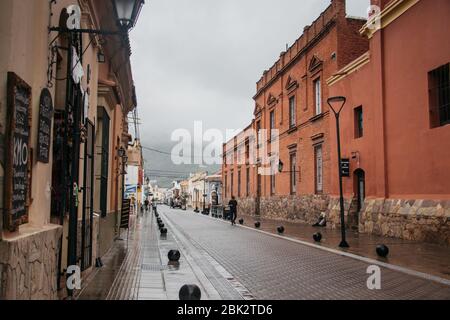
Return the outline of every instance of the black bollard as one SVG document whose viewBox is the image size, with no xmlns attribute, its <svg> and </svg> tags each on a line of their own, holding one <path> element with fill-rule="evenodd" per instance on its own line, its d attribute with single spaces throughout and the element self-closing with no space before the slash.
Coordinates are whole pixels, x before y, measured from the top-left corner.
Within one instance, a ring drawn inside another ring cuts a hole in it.
<svg viewBox="0 0 450 320">
<path fill-rule="evenodd" d="M 255 222 L 255 228 L 260 228 L 261 227 L 261 223 L 259 222 Z"/>
<path fill-rule="evenodd" d="M 389 248 L 385 245 L 383 244 L 376 246 L 376 251 L 378 255 L 379 256 L 384 258 L 388 256 L 389 252 Z"/>
<path fill-rule="evenodd" d="M 285 230 L 286 229 L 282 226 L 279 226 L 277 229 L 277 230 L 279 234 L 283 234 Z"/>
<path fill-rule="evenodd" d="M 201 300 L 201 292 L 200 288 L 196 285 L 185 285 L 180 289 L 179 294 L 179 299 L 182 300 Z"/>
<path fill-rule="evenodd" d="M 244 223 L 244 219 L 240 219 L 239 222 L 242 226 Z"/>
<path fill-rule="evenodd" d="M 180 252 L 179 250 L 170 250 L 168 253 L 168 258 L 170 262 L 178 262 L 180 258 L 181 257 Z"/>
<path fill-rule="evenodd" d="M 316 242 L 320 242 L 322 239 L 322 234 L 319 232 L 318 232 L 314 234 L 313 237 L 314 241 Z"/>
<path fill-rule="evenodd" d="M 160 232 L 161 232 L 162 235 L 166 235 L 168 231 L 167 232 L 167 228 L 161 228 Z"/>
<path fill-rule="evenodd" d="M 165 227 L 165 225 L 166 224 L 162 223 L 160 224 L 159 225 L 159 229 L 161 229 Z"/>
</svg>

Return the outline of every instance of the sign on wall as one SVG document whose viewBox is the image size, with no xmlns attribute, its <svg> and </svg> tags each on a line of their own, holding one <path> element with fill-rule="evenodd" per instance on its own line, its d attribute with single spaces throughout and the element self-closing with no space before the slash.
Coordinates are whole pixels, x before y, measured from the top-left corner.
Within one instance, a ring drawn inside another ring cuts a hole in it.
<svg viewBox="0 0 450 320">
<path fill-rule="evenodd" d="M 20 225 L 28 222 L 28 216 L 30 181 L 30 172 L 29 167 L 31 156 L 30 144 L 31 114 L 31 87 L 14 73 L 9 72 L 7 82 L 7 119 L 6 142 L 6 161 L 5 184 L 5 228 L 11 232 L 16 231 Z"/>
<path fill-rule="evenodd" d="M 139 179 L 139 167 L 130 165 L 128 166 L 127 167 L 127 174 L 125 180 L 125 184 L 128 185 L 138 185 Z"/>
<path fill-rule="evenodd" d="M 343 177 L 350 177 L 350 159 L 346 158 L 341 160 L 342 174 Z"/>
<path fill-rule="evenodd" d="M 51 94 L 47 88 L 46 88 L 41 91 L 39 110 L 38 134 L 37 157 L 37 161 L 44 163 L 49 163 L 49 157 L 51 138 L 51 127 L 53 116 L 53 106 Z"/>
</svg>

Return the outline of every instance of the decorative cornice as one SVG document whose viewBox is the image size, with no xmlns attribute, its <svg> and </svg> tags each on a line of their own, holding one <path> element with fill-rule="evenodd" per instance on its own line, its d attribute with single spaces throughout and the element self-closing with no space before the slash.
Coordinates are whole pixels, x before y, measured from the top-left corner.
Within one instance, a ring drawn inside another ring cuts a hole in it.
<svg viewBox="0 0 450 320">
<path fill-rule="evenodd" d="M 312 59 L 310 61 L 308 71 L 311 73 L 316 73 L 314 72 L 323 66 L 323 61 L 319 59 L 315 54 Z"/>
<path fill-rule="evenodd" d="M 369 19 L 367 23 L 361 28 L 360 33 L 365 36 L 371 39 L 376 32 L 381 29 L 385 28 L 413 6 L 421 0 L 393 0 L 378 14 Z M 373 27 L 374 23 L 380 25 L 377 27 Z M 380 21 L 376 21 L 377 18 Z"/>
<path fill-rule="evenodd" d="M 300 59 L 304 57 L 306 53 L 326 36 L 329 32 L 336 24 L 335 18 L 333 18 L 323 27 L 321 31 L 302 48 L 298 52 L 295 56 L 280 69 L 276 73 L 272 78 L 259 88 L 253 98 L 255 100 L 269 87 L 282 75 L 290 68 Z"/>
</svg>

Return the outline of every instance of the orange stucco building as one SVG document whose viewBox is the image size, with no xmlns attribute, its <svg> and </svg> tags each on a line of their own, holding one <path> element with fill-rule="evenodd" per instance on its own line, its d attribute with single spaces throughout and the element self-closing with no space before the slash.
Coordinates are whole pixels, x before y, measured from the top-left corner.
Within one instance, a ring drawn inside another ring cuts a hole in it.
<svg viewBox="0 0 450 320">
<path fill-rule="evenodd" d="M 369 51 L 345 67 L 327 81 L 331 95 L 346 96 L 347 102 L 341 117 L 342 157 L 350 159 L 350 177 L 344 179 L 344 188 L 347 204 L 353 199 L 354 209 L 350 221 L 358 222 L 360 231 L 409 239 L 435 242 L 450 245 L 450 133 L 449 78 L 450 44 L 447 37 L 450 26 L 450 2 L 445 0 L 391 1 L 372 1 L 373 4 L 381 4 L 382 10 L 377 28 L 370 28 L 368 23 L 360 32 L 370 40 Z M 332 166 L 331 195 L 338 195 L 337 166 Z M 330 206 L 331 219 L 337 222 L 338 207 Z M 331 139 L 335 141 L 335 124 L 331 123 Z M 331 157 L 337 161 L 336 147 L 331 149 Z"/>
<path fill-rule="evenodd" d="M 279 59 L 270 69 L 265 71 L 262 77 L 257 83 L 257 92 L 254 97 L 255 103 L 254 118 L 251 125 L 239 135 L 224 146 L 225 163 L 223 167 L 223 193 L 226 199 L 233 195 L 239 198 L 241 212 L 249 214 L 260 214 L 277 218 L 312 222 L 328 207 L 331 184 L 330 131 L 330 114 L 326 101 L 329 94 L 325 81 L 339 70 L 368 49 L 368 40 L 360 35 L 359 31 L 366 21 L 360 18 L 347 17 L 346 12 L 346 2 L 342 0 L 333 0 L 329 6 L 311 25 L 304 28 L 304 32 L 286 52 L 282 52 Z M 273 148 L 274 143 L 279 145 L 279 158 L 283 164 L 283 171 L 275 171 L 273 175 L 258 174 L 258 168 L 279 166 L 278 160 L 274 156 L 278 148 Z M 248 139 L 251 131 L 260 132 L 258 144 L 267 144 L 267 149 L 253 148 L 252 139 Z M 262 152 L 267 154 L 269 164 L 264 162 Z M 258 152 L 257 161 L 248 161 Z"/>
</svg>

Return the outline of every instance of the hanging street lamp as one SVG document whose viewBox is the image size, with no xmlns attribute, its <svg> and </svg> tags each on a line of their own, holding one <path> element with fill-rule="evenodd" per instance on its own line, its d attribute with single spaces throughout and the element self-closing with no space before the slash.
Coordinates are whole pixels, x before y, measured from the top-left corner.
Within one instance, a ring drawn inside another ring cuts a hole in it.
<svg viewBox="0 0 450 320">
<path fill-rule="evenodd" d="M 113 0 L 114 5 L 119 25 L 121 29 L 129 30 L 134 27 L 139 16 L 141 9 L 145 2 L 144 0 Z"/>
</svg>

